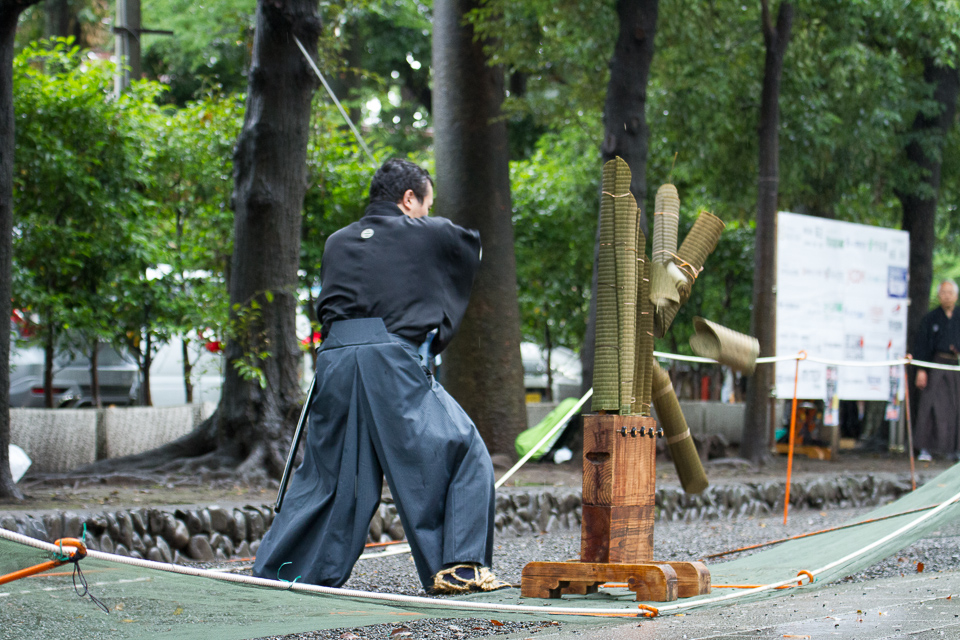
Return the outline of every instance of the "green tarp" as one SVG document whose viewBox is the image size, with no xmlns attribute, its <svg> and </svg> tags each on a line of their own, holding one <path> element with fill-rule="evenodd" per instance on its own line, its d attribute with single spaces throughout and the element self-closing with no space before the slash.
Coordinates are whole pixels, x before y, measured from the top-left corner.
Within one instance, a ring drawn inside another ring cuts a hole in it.
<svg viewBox="0 0 960 640">
<path fill-rule="evenodd" d="M 577 398 L 567 398 L 562 401 L 535 426 L 520 433 L 515 442 L 515 446 L 518 456 L 523 457 L 534 448 L 537 444 L 574 406 L 577 402 Z M 548 440 L 530 457 L 534 460 L 538 460 L 549 451 L 563 433 L 564 429 L 560 429 Z"/>
<path fill-rule="evenodd" d="M 75 596 L 68 568 L 0 586 L 0 638 L 125 638 L 240 639 L 408 620 L 420 617 L 487 617 L 501 619 L 570 619 L 558 609 L 577 608 L 596 612 L 634 614 L 638 611 L 631 591 L 613 589 L 587 596 L 566 596 L 558 601 L 521 598 L 518 589 L 454 598 L 390 602 L 376 599 L 379 594 L 346 593 L 324 594 L 295 591 L 296 585 L 275 589 L 226 582 L 210 577 L 188 576 L 89 557 L 81 562 L 92 593 L 110 607 L 110 614 L 101 613 L 90 600 Z M 960 465 L 949 469 L 914 492 L 863 517 L 860 521 L 897 514 L 901 515 L 850 528 L 787 542 L 733 561 L 709 565 L 713 584 L 767 584 L 793 580 L 799 571 L 811 571 L 817 581 L 800 589 L 813 589 L 862 570 L 905 547 L 960 514 L 957 502 L 914 513 L 904 513 L 960 499 Z M 788 594 L 793 590 L 747 592 L 716 588 L 712 594 L 666 603 L 650 603 L 665 614 L 733 604 L 744 599 L 774 598 Z M 0 537 L 0 575 L 47 560 L 51 553 Z M 540 607 L 523 611 L 469 609 L 471 604 Z M 616 617 L 578 618 L 600 624 L 616 622 Z M 741 600 L 729 600 L 731 594 Z"/>
</svg>

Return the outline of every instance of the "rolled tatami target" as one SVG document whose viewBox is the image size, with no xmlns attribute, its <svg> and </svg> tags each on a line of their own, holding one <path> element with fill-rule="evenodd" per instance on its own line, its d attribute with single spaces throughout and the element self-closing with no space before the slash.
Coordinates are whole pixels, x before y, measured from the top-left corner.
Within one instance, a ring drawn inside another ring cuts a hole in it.
<svg viewBox="0 0 960 640">
<path fill-rule="evenodd" d="M 684 491 L 688 493 L 699 493 L 706 489 L 709 483 L 699 457 L 691 434 L 681 409 L 668 374 L 654 361 L 653 368 L 653 384 L 652 401 L 662 428 L 664 432 L 664 436 Z"/>
<path fill-rule="evenodd" d="M 702 269 L 707 258 L 715 249 L 725 225 L 721 219 L 707 211 L 701 211 L 697 219 L 678 250 L 676 264 L 688 281 L 677 286 L 681 294 L 681 305 L 687 301 L 694 282 Z"/>
<path fill-rule="evenodd" d="M 636 201 L 628 189 L 623 196 L 618 196 L 615 200 L 615 253 L 619 331 L 619 355 L 620 415 L 628 415 L 632 413 L 635 366 L 634 362 L 637 333 L 636 323 L 637 315 L 637 257 L 638 225 Z"/>
<path fill-rule="evenodd" d="M 667 183 L 662 185 L 658 190 L 656 195 L 653 221 L 654 229 L 653 233 L 651 258 L 655 263 L 666 264 L 672 261 L 677 249 L 680 200 L 675 185 Z"/>
<path fill-rule="evenodd" d="M 700 317 L 694 317 L 694 334 L 689 341 L 692 349 L 696 355 L 716 360 L 721 364 L 748 375 L 753 373 L 759 353 L 759 343 L 756 338 L 733 330 Z"/>
<path fill-rule="evenodd" d="M 652 261 L 650 283 L 650 300 L 654 306 L 655 334 L 658 338 L 663 336 L 679 309 L 681 304 L 680 295 L 677 289 L 675 280 L 669 274 L 666 267 L 656 261 Z"/>
<path fill-rule="evenodd" d="M 653 307 L 649 295 L 649 286 L 651 262 L 644 252 L 645 238 L 640 231 L 638 242 L 638 271 L 637 314 L 634 371 L 633 413 L 643 416 L 651 416 L 650 403 L 654 341 L 653 330 Z"/>
<path fill-rule="evenodd" d="M 594 372 L 594 393 L 591 404 L 593 411 L 606 410 L 615 411 L 620 409 L 619 341 L 619 325 L 616 258 L 614 245 L 615 241 L 615 206 L 616 196 L 629 191 L 630 177 L 629 169 L 623 159 L 617 158 L 606 163 L 603 168 L 600 211 L 597 306 Z"/>
</svg>

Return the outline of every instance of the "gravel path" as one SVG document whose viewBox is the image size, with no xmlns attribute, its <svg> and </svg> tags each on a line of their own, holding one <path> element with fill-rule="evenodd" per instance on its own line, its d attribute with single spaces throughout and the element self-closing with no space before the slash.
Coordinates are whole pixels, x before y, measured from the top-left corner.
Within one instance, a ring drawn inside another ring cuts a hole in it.
<svg viewBox="0 0 960 640">
<path fill-rule="evenodd" d="M 677 522 L 657 522 L 654 554 L 660 560 L 695 559 L 714 553 L 835 526 L 869 512 L 869 508 L 821 511 L 804 510 L 791 513 L 788 524 L 783 526 L 782 516 L 691 523 Z M 398 640 L 402 638 L 421 638 L 458 640 L 525 631 L 534 635 L 538 629 L 563 623 L 529 622 L 500 622 L 484 619 L 426 619 L 410 622 L 402 626 L 387 624 L 349 629 L 337 629 L 273 637 L 269 640 L 321 639 L 326 640 Z M 537 560 L 564 560 L 579 557 L 580 531 L 563 531 L 549 534 L 525 535 L 506 534 L 498 537 L 495 546 L 493 568 L 500 579 L 519 584 L 522 568 L 526 563 Z M 922 562 L 926 572 L 954 569 L 960 564 L 960 523 L 950 523 L 897 554 L 845 580 L 856 581 L 896 576 L 917 571 L 917 563 Z M 395 556 L 359 561 L 345 588 L 423 596 L 410 555 Z"/>
</svg>

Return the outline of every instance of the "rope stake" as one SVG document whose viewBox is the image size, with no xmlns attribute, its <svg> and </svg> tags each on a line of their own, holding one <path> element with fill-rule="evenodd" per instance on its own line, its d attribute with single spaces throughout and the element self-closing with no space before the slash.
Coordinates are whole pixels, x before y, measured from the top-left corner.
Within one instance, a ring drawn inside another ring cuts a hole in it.
<svg viewBox="0 0 960 640">
<path fill-rule="evenodd" d="M 53 553 L 53 559 L 27 568 L 10 573 L 0 577 L 0 584 L 5 584 L 20 579 L 36 575 L 48 570 L 69 563 L 74 564 L 73 579 L 73 585 L 75 591 L 80 598 L 87 596 L 105 613 L 109 613 L 109 608 L 101 601 L 92 595 L 88 589 L 88 585 L 79 565 L 79 561 L 87 556 L 87 549 L 85 544 L 80 540 L 73 538 L 62 538 L 54 542 L 56 549 Z M 65 552 L 64 543 L 69 547 Z"/>
</svg>

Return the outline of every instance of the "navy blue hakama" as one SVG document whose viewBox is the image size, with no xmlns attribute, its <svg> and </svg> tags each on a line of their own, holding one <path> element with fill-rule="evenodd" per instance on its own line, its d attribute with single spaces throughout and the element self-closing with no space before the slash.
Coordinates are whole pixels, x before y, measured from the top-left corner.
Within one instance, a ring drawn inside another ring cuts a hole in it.
<svg viewBox="0 0 960 640">
<path fill-rule="evenodd" d="M 416 344 L 389 333 L 379 318 L 335 321 L 317 355 L 317 386 L 310 410 L 303 462 L 294 475 L 283 505 L 258 549 L 254 570 L 256 576 L 338 587 L 346 582 L 367 540 L 369 525 L 380 501 L 384 475 L 391 491 L 424 589 L 432 587 L 433 575 L 446 565 L 457 563 L 491 564 L 495 501 L 492 462 L 476 427 L 456 401 L 421 367 Z"/>
</svg>

